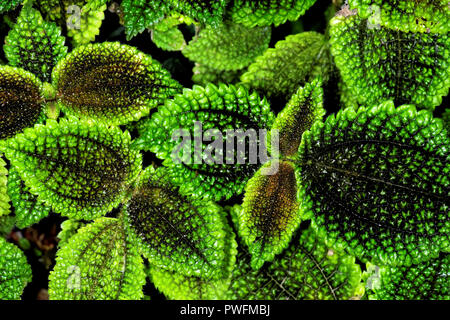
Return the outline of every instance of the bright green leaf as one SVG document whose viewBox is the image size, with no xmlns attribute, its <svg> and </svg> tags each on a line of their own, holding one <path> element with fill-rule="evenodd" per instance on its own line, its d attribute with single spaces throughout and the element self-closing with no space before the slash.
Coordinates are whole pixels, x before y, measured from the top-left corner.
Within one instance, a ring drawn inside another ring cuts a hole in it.
<svg viewBox="0 0 450 320">
<path fill-rule="evenodd" d="M 10 207 L 9 203 L 10 199 L 7 192 L 8 171 L 6 167 L 6 163 L 3 159 L 0 153 L 0 216 L 8 215 L 10 211 Z"/>
<path fill-rule="evenodd" d="M 0 4 L 0 13 L 3 13 L 13 9 L 23 2 L 23 0 L 2 0 Z"/>
<path fill-rule="evenodd" d="M 87 10 L 83 8 L 81 14 L 79 23 L 79 27 L 69 28 L 67 33 L 69 37 L 73 39 L 74 46 L 77 46 L 87 44 L 95 40 L 95 38 L 100 32 L 100 28 L 105 17 L 104 11 L 106 10 L 106 4 L 96 9 Z"/>
</svg>

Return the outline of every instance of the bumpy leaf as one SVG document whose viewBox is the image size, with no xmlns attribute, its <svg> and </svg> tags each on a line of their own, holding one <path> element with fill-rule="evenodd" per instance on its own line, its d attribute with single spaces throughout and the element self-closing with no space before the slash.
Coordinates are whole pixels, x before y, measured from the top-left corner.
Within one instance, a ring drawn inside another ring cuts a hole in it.
<svg viewBox="0 0 450 320">
<path fill-rule="evenodd" d="M 10 207 L 9 203 L 10 199 L 7 192 L 8 171 L 6 168 L 6 163 L 2 158 L 0 153 L 0 216 L 7 215 L 10 211 Z"/>
<path fill-rule="evenodd" d="M 186 15 L 203 24 L 212 25 L 217 25 L 222 19 L 225 9 L 228 0 L 169 0 L 174 9 Z"/>
<path fill-rule="evenodd" d="M 267 26 L 273 24 L 277 26 L 286 22 L 287 20 L 294 21 L 304 14 L 317 0 L 234 0 L 231 10 L 232 18 L 234 22 L 245 25 L 249 27 L 258 26 Z"/>
<path fill-rule="evenodd" d="M 157 0 L 123 0 L 121 4 L 121 8 L 124 14 L 124 19 L 125 31 L 127 36 L 127 40 L 129 40 L 135 36 L 164 18 L 164 17 L 170 10 L 169 1 Z"/>
<path fill-rule="evenodd" d="M 361 17 L 371 19 L 374 26 L 380 25 L 388 27 L 392 29 L 398 29 L 404 31 L 420 32 L 445 33 L 450 32 L 450 12 L 448 0 L 422 0 L 418 1 L 404 0 L 349 0 L 349 5 L 351 9 L 357 9 Z"/>
<path fill-rule="evenodd" d="M 405 265 L 422 262 L 437 256 L 441 250 L 450 250 L 450 217 L 449 210 L 450 160 L 449 139 L 440 119 L 433 119 L 432 114 L 425 110 L 418 112 L 411 106 L 394 107 L 393 103 L 386 103 L 376 107 L 355 109 L 348 108 L 322 122 L 316 122 L 310 131 L 304 133 L 299 150 L 297 180 L 300 184 L 299 196 L 303 211 L 313 218 L 313 224 L 325 231 L 329 241 L 344 245 L 348 251 L 364 261 L 370 261 L 378 265 Z"/>
<path fill-rule="evenodd" d="M 53 84 L 57 89 L 63 110 L 84 117 L 92 118 L 106 121 L 110 124 L 124 124 L 148 115 L 149 111 L 160 104 L 179 90 L 179 84 L 172 80 L 169 73 L 156 61 L 132 47 L 118 43 L 110 43 L 106 42 L 78 47 L 58 63 L 53 73 Z"/>
<path fill-rule="evenodd" d="M 0 66 L 0 139 L 8 138 L 13 136 L 17 133 L 28 127 L 33 126 L 38 120 L 43 108 L 41 103 L 42 99 L 40 90 L 41 86 L 41 82 L 32 74 L 22 69 L 8 66 Z"/>
<path fill-rule="evenodd" d="M 238 255 L 238 262 L 232 274 L 231 285 L 228 291 L 227 299 L 262 300 L 272 299 L 277 300 L 296 300 L 300 299 L 329 300 L 344 300 L 361 297 L 365 291 L 361 281 L 361 270 L 354 257 L 346 254 L 344 251 L 331 248 L 324 243 L 322 234 L 317 234 L 310 228 L 303 232 L 299 241 L 294 242 L 284 254 L 268 266 L 258 270 L 252 270 L 249 266 L 249 257 L 244 254 Z"/>
<path fill-rule="evenodd" d="M 128 239 L 123 225 L 120 220 L 111 218 L 101 218 L 81 229 L 61 247 L 57 254 L 56 265 L 49 278 L 49 291 L 50 299 L 57 300 L 96 300 L 141 299 L 143 295 L 142 288 L 145 282 L 144 266 L 135 244 Z"/>
<path fill-rule="evenodd" d="M 44 218 L 50 213 L 50 208 L 40 201 L 39 201 L 37 196 L 30 193 L 28 188 L 20 177 L 18 171 L 12 167 L 9 172 L 8 185 L 8 193 L 11 199 L 16 217 L 16 226 L 19 228 L 24 228 L 30 226 Z"/>
<path fill-rule="evenodd" d="M 181 24 L 180 20 L 175 17 L 169 17 L 160 22 L 153 27 L 151 31 L 151 38 L 154 43 L 160 48 L 164 50 L 171 51 L 178 51 L 183 49 L 186 44 L 183 33 L 178 29 L 178 25 Z"/>
<path fill-rule="evenodd" d="M 13 9 L 19 5 L 24 0 L 2 0 L 0 4 L 0 13 L 3 13 Z"/>
<path fill-rule="evenodd" d="M 61 230 L 58 234 L 57 237 L 59 240 L 58 245 L 61 247 L 63 244 L 68 242 L 70 238 L 76 234 L 78 230 L 85 226 L 87 224 L 83 222 L 78 220 L 68 219 L 61 223 Z"/>
<path fill-rule="evenodd" d="M 431 108 L 441 104 L 443 96 L 447 95 L 450 85 L 450 39 L 448 34 L 422 33 L 404 32 L 383 27 L 377 29 L 370 26 L 366 20 L 354 15 L 338 15 L 330 22 L 331 50 L 343 79 L 361 104 L 371 106 L 390 99 L 397 105 L 412 103 L 421 107 Z"/>
<path fill-rule="evenodd" d="M 18 300 L 20 297 L 27 283 L 31 281 L 32 275 L 31 269 L 27 262 L 26 257 L 20 249 L 12 244 L 7 242 L 4 238 L 0 237 L 0 300 Z"/>
<path fill-rule="evenodd" d="M 65 40 L 61 33 L 60 28 L 54 23 L 44 21 L 40 13 L 29 6 L 25 6 L 22 10 L 13 29 L 12 28 L 5 40 L 4 50 L 10 65 L 22 68 L 36 75 L 43 81 L 51 82 L 51 72 L 53 68 L 60 59 L 66 55 L 68 49 L 64 45 Z"/>
<path fill-rule="evenodd" d="M 43 15 L 45 20 L 56 21 L 61 25 L 67 23 L 67 21 L 72 21 L 72 17 L 76 19 L 76 14 L 78 14 L 78 8 L 80 12 L 88 0 L 33 0 L 34 5 Z"/>
<path fill-rule="evenodd" d="M 248 28 L 238 24 L 222 24 L 217 27 L 208 26 L 200 31 L 198 37 L 191 41 L 186 48 L 182 51 L 185 56 L 194 61 L 214 69 L 227 71 L 232 70 L 238 70 L 244 68 L 254 61 L 254 59 L 263 53 L 268 47 L 270 41 L 271 31 L 270 27 L 264 27 Z"/>
<path fill-rule="evenodd" d="M 100 31 L 101 24 L 105 17 L 104 12 L 106 9 L 106 4 L 95 9 L 87 10 L 84 8 L 82 9 L 79 24 L 80 25 L 73 28 L 68 28 L 68 36 L 72 37 L 74 45 L 77 46 L 90 43 L 92 41 L 94 41 L 96 36 L 99 35 Z"/>
<path fill-rule="evenodd" d="M 447 132 L 450 136 L 450 108 L 447 108 L 443 114 L 442 118 L 444 122 L 444 127 L 447 131 Z"/>
<path fill-rule="evenodd" d="M 209 279 L 219 279 L 226 276 L 234 264 L 236 252 L 236 245 L 230 235 L 223 209 L 214 203 L 183 195 L 168 181 L 166 172 L 162 170 L 156 171 L 151 167 L 145 171 L 142 180 L 142 185 L 138 187 L 124 211 L 130 234 L 134 235 L 139 242 L 141 251 L 153 266 L 176 272 L 186 276 L 194 276 Z"/>
<path fill-rule="evenodd" d="M 196 64 L 193 69 L 193 73 L 192 80 L 195 83 L 200 85 L 205 86 L 209 83 L 218 84 L 220 83 L 233 84 L 240 82 L 240 77 L 243 71 L 244 70 L 240 70 L 224 71 L 216 70 L 207 66 L 199 64 Z"/>
<path fill-rule="evenodd" d="M 298 150 L 301 140 L 303 132 L 310 129 L 313 123 L 317 120 L 321 120 L 325 113 L 323 106 L 323 95 L 322 82 L 316 78 L 311 83 L 307 83 L 304 87 L 300 87 L 290 100 L 286 106 L 277 116 L 271 130 L 278 130 L 279 140 L 279 151 L 282 156 L 288 157 L 294 155 Z"/>
<path fill-rule="evenodd" d="M 258 133 L 258 129 L 266 129 L 272 125 L 274 117 L 266 100 L 261 98 L 255 93 L 249 94 L 245 87 L 238 87 L 222 85 L 216 86 L 210 84 L 205 87 L 194 86 L 192 90 L 186 88 L 182 95 L 178 95 L 172 100 L 168 100 L 149 121 L 144 122 L 140 129 L 140 136 L 135 142 L 136 147 L 156 153 L 158 157 L 165 160 L 163 164 L 169 167 L 167 173 L 174 184 L 181 186 L 182 193 L 200 195 L 217 201 L 222 198 L 229 198 L 235 194 L 241 193 L 246 182 L 258 168 L 259 161 L 256 147 L 266 140 Z M 211 143 L 203 141 L 211 141 L 216 137 L 215 141 Z M 252 140 L 250 144 L 248 137 Z"/>
<path fill-rule="evenodd" d="M 268 49 L 262 56 L 258 57 L 254 63 L 250 65 L 247 72 L 243 74 L 241 78 L 242 82 L 254 89 L 270 97 L 273 96 L 282 97 L 286 101 L 294 94 L 299 87 L 304 85 L 317 76 L 321 76 L 325 83 L 328 79 L 328 74 L 331 67 L 329 50 L 324 35 L 314 32 L 305 32 L 294 35 L 290 35 L 284 40 L 277 42 L 274 48 Z"/>
<path fill-rule="evenodd" d="M 141 169 L 141 155 L 136 151 L 130 150 L 130 136 L 128 132 L 124 133 L 119 129 L 90 121 L 79 121 L 74 118 L 61 119 L 59 123 L 53 120 L 48 120 L 46 125 L 38 125 L 11 139 L 0 145 L 0 149 L 4 149 L 5 155 L 17 169 L 21 177 L 32 194 L 39 195 L 38 200 L 43 201 L 56 212 L 73 218 L 84 219 L 90 219 L 101 216 L 113 209 L 124 199 L 126 191 L 135 180 Z"/>
<path fill-rule="evenodd" d="M 249 181 L 246 186 L 245 195 L 243 202 L 243 209 L 238 217 L 238 227 L 239 233 L 248 247 L 252 258 L 251 264 L 253 268 L 257 269 L 261 267 L 265 261 L 272 261 L 276 254 L 280 253 L 288 246 L 294 232 L 298 227 L 300 223 L 300 219 L 299 206 L 296 198 L 297 188 L 297 184 L 294 169 L 291 163 L 283 161 L 274 160 L 261 168 Z M 268 173 L 264 173 L 263 170 L 268 170 Z M 272 171 L 267 167 L 273 167 Z"/>
<path fill-rule="evenodd" d="M 382 267 L 380 270 L 380 286 L 374 289 L 374 294 L 369 297 L 373 299 L 392 300 L 450 300 L 450 254 L 444 253 L 437 258 L 420 264 L 407 267 Z"/>
</svg>

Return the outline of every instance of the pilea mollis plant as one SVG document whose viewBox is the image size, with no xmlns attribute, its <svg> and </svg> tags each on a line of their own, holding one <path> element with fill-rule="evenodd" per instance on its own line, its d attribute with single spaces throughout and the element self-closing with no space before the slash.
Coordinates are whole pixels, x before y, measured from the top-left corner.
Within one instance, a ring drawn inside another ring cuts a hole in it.
<svg viewBox="0 0 450 320">
<path fill-rule="evenodd" d="M 30 267 L 37 261 L 49 271 L 45 286 L 49 299 L 151 299 L 156 296 L 171 299 L 450 299 L 450 111 L 447 97 L 450 85 L 450 10 L 447 0 L 340 0 L 326 1 L 304 0 L 3 0 L 0 4 L 0 31 L 5 33 L 0 68 L 0 299 L 21 299 L 41 274 Z M 42 253 L 45 234 L 35 236 L 41 247 L 29 243 L 43 223 L 56 223 L 54 256 Z M 256 137 L 257 149 L 252 148 L 251 136 L 228 136 L 230 130 L 266 132 Z M 189 139 L 182 150 L 173 134 L 180 132 Z M 216 147 L 241 141 L 245 150 Z M 262 148 L 266 158 L 252 161 Z"/>
</svg>

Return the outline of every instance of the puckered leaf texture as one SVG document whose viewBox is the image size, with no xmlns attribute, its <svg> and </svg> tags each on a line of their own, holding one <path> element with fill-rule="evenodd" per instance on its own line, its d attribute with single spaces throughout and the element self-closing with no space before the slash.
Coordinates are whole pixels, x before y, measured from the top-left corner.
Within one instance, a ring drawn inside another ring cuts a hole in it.
<svg viewBox="0 0 450 320">
<path fill-rule="evenodd" d="M 186 45 L 183 33 L 178 29 L 178 25 L 182 22 L 176 17 L 168 17 L 155 25 L 151 30 L 151 38 L 155 45 L 160 48 L 164 50 L 171 51 L 178 51 L 183 49 Z"/>
<path fill-rule="evenodd" d="M 0 216 L 7 215 L 10 211 L 10 207 L 9 203 L 10 199 L 7 192 L 8 171 L 6 167 L 6 163 L 3 159 L 0 153 Z"/>
<path fill-rule="evenodd" d="M 446 253 L 442 253 L 439 257 L 420 264 L 407 267 L 382 267 L 380 270 L 380 284 L 379 288 L 374 289 L 374 294 L 370 296 L 371 299 L 386 300 L 450 300 L 450 254 Z"/>
<path fill-rule="evenodd" d="M 220 83 L 233 84 L 240 82 L 240 77 L 244 69 L 242 70 L 238 70 L 226 71 L 216 70 L 207 66 L 196 63 L 193 69 L 192 81 L 196 84 L 203 86 L 205 86 L 210 83 L 217 85 Z"/>
<path fill-rule="evenodd" d="M 285 40 L 276 42 L 275 48 L 270 48 L 262 55 L 258 57 L 254 63 L 249 66 L 248 71 L 243 74 L 241 78 L 242 82 L 254 89 L 255 89 L 269 97 L 273 96 L 282 98 L 286 101 L 298 90 L 299 86 L 303 86 L 317 76 L 321 76 L 324 82 L 328 81 L 328 74 L 331 69 L 329 49 L 324 36 L 316 32 L 311 31 L 288 36 Z"/>
<path fill-rule="evenodd" d="M 5 44 L 3 48 L 10 65 L 22 68 L 32 73 L 37 76 L 43 81 L 50 82 L 52 70 L 56 63 L 67 54 L 67 47 L 64 46 L 65 39 L 61 34 L 61 29 L 55 23 L 44 21 L 40 13 L 36 10 L 27 5 L 22 10 L 15 25 L 8 34 L 5 40 Z"/>
<path fill-rule="evenodd" d="M 8 66 L 0 66 L 0 140 L 11 137 L 26 128 L 32 126 L 38 121 L 43 109 L 41 91 L 42 84 L 34 75 L 22 69 Z"/>
<path fill-rule="evenodd" d="M 109 124 L 124 124 L 148 115 L 150 110 L 160 104 L 167 98 L 172 96 L 179 91 L 179 84 L 171 78 L 169 72 L 163 69 L 157 61 L 139 51 L 133 47 L 115 42 L 107 42 L 81 46 L 74 50 L 58 63 L 53 72 L 53 83 L 57 90 L 57 95 L 63 110 L 75 115 L 105 121 Z"/>
<path fill-rule="evenodd" d="M 249 253 L 252 255 L 251 264 L 253 268 L 258 269 L 263 265 L 265 261 L 272 261 L 276 254 L 280 253 L 288 246 L 294 232 L 298 227 L 300 223 L 300 218 L 299 207 L 296 196 L 297 194 L 297 185 L 294 168 L 291 163 L 283 161 L 273 160 L 262 167 L 249 181 L 246 187 L 244 200 L 242 205 L 243 209 L 237 217 L 239 234 L 243 238 L 244 242 L 248 247 Z M 272 170 L 268 169 L 272 166 Z M 266 174 L 263 170 L 267 170 Z"/>
<path fill-rule="evenodd" d="M 23 2 L 23 0 L 2 0 L 0 4 L 0 13 L 3 13 L 13 9 Z"/>
<path fill-rule="evenodd" d="M 124 198 L 129 187 L 134 183 L 141 169 L 142 158 L 138 152 L 130 149 L 130 136 L 128 132 L 124 133 L 120 129 L 89 121 L 80 121 L 74 118 L 69 118 L 58 121 L 48 120 L 46 125 L 38 125 L 1 144 L 0 149 L 4 150 L 6 156 L 17 170 L 32 194 L 38 195 L 38 201 L 43 201 L 56 212 L 72 218 L 85 219 L 92 219 L 105 214 L 117 206 Z"/>
<path fill-rule="evenodd" d="M 68 36 L 72 38 L 74 46 L 78 46 L 80 45 L 87 44 L 95 40 L 96 36 L 100 34 L 100 28 L 105 17 L 104 11 L 106 10 L 106 4 L 96 8 L 94 3 L 92 8 L 91 10 L 87 10 L 83 7 L 80 18 L 79 25 L 72 28 L 68 28 Z M 86 6 L 90 4 L 88 3 Z"/>
<path fill-rule="evenodd" d="M 312 217 L 314 226 L 326 231 L 327 240 L 344 246 L 349 252 L 364 261 L 370 261 L 378 265 L 408 265 L 425 261 L 437 256 L 440 251 L 448 251 L 450 247 L 449 185 L 450 167 L 449 139 L 441 120 L 433 117 L 428 110 L 417 111 L 413 106 L 401 106 L 396 109 L 393 103 L 389 102 L 373 108 L 346 109 L 327 118 L 325 122 L 316 122 L 310 131 L 304 133 L 302 143 L 299 148 L 297 180 L 299 184 L 299 197 L 305 217 Z"/>
<path fill-rule="evenodd" d="M 340 71 L 343 80 L 356 98 L 360 104 L 372 106 L 386 100 L 393 100 L 396 105 L 407 104 L 411 103 L 424 108 L 432 108 L 442 103 L 442 97 L 448 94 L 450 83 L 450 39 L 449 34 L 403 32 L 384 27 L 374 28 L 369 25 L 366 19 L 362 19 L 357 15 L 344 16 L 339 14 L 331 22 L 330 34 L 331 51 L 334 56 L 336 64 Z"/>
<path fill-rule="evenodd" d="M 181 185 L 181 193 L 194 194 L 217 201 L 223 198 L 229 198 L 234 195 L 242 192 L 246 182 L 257 169 L 260 163 L 256 158 L 258 154 L 254 147 L 261 146 L 266 137 L 259 134 L 259 129 L 269 129 L 273 122 L 274 116 L 266 99 L 262 99 L 255 93 L 249 93 L 243 86 L 222 85 L 216 86 L 209 84 L 205 87 L 195 86 L 191 89 L 184 89 L 183 93 L 170 100 L 155 113 L 150 120 L 143 123 L 140 128 L 140 136 L 134 143 L 136 147 L 154 152 L 160 158 L 165 160 L 163 164 L 170 168 L 166 171 L 174 184 Z M 247 136 L 251 138 L 253 143 L 249 143 Z"/>
<path fill-rule="evenodd" d="M 114 300 L 125 299 L 140 300 L 143 296 L 142 288 L 145 282 L 144 264 L 135 244 L 128 239 L 121 220 L 112 218 L 100 218 L 80 230 L 66 242 L 62 246 L 57 253 L 56 264 L 49 278 L 49 295 L 51 300 Z"/>
<path fill-rule="evenodd" d="M 232 24 L 226 23 L 216 27 L 208 26 L 200 31 L 198 37 L 192 40 L 182 51 L 185 56 L 196 62 L 216 70 L 220 70 L 229 71 L 242 69 L 251 63 L 268 48 L 271 35 L 271 29 L 267 27 L 248 28 L 238 24 Z"/>
<path fill-rule="evenodd" d="M 175 11 L 178 11 L 186 15 L 203 24 L 212 25 L 218 25 L 222 21 L 225 10 L 226 5 L 229 0 L 169 0 Z M 162 0 L 163 2 L 168 0 Z"/>
<path fill-rule="evenodd" d="M 22 293 L 27 283 L 31 281 L 32 275 L 31 268 L 28 264 L 25 256 L 19 248 L 12 244 L 7 242 L 4 238 L 0 237 L 0 300 L 16 300 L 20 299 Z"/>
<path fill-rule="evenodd" d="M 16 219 L 16 226 L 19 228 L 24 228 L 32 225 L 44 218 L 50 213 L 50 208 L 41 201 L 38 200 L 38 196 L 31 194 L 28 188 L 20 177 L 18 171 L 13 167 L 9 170 L 8 185 L 7 183 L 8 193 L 12 202 Z"/>
<path fill-rule="evenodd" d="M 260 300 L 344 300 L 361 297 L 364 293 L 364 289 L 361 279 L 361 270 L 359 265 L 355 263 L 355 258 L 347 254 L 343 251 L 332 248 L 326 245 L 323 240 L 323 234 L 317 234 L 310 228 L 302 232 L 300 239 L 293 242 L 287 251 L 272 263 L 258 270 L 251 270 L 248 255 L 241 253 L 238 257 L 236 267 L 233 272 L 230 286 L 227 293 L 226 299 Z"/>
<path fill-rule="evenodd" d="M 232 0 L 231 15 L 234 22 L 245 25 L 249 27 L 274 25 L 277 26 L 286 22 L 287 20 L 294 21 L 304 14 L 317 0 Z"/>
<path fill-rule="evenodd" d="M 140 250 L 149 261 L 152 266 L 176 272 L 186 276 L 193 276 L 208 279 L 219 279 L 225 277 L 230 271 L 235 261 L 236 247 L 235 240 L 231 237 L 224 210 L 215 203 L 180 194 L 177 189 L 168 181 L 166 171 L 160 169 L 156 171 L 150 167 L 145 172 L 142 178 L 142 183 L 135 191 L 132 198 L 127 204 L 124 211 L 124 217 L 129 228 L 129 232 L 136 238 L 140 245 Z"/>
<path fill-rule="evenodd" d="M 418 1 L 404 0 L 349 0 L 349 5 L 351 9 L 357 9 L 361 17 L 371 19 L 374 26 L 379 24 L 394 29 L 398 29 L 404 31 L 442 33 L 444 34 L 450 31 L 450 11 L 448 5 L 448 0 L 422 0 Z"/>
</svg>

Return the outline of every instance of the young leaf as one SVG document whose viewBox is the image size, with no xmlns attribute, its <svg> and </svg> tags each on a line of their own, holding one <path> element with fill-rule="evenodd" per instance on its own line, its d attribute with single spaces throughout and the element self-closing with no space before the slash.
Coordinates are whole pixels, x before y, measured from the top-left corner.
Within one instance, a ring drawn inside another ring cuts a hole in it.
<svg viewBox="0 0 450 320">
<path fill-rule="evenodd" d="M 0 4 L 0 13 L 3 13 L 11 10 L 18 6 L 19 4 L 23 2 L 23 0 L 2 0 Z"/>
<path fill-rule="evenodd" d="M 386 100 L 393 100 L 396 105 L 412 103 L 420 107 L 431 108 L 441 104 L 443 96 L 447 95 L 450 85 L 450 38 L 448 34 L 423 33 L 404 32 L 383 27 L 377 29 L 368 25 L 368 21 L 356 15 L 337 15 L 331 22 L 330 34 L 331 51 L 334 56 L 336 64 L 340 71 L 343 80 L 361 104 L 371 106 Z"/>
<path fill-rule="evenodd" d="M 224 210 L 215 203 L 180 194 L 177 189 L 168 181 L 166 172 L 162 170 L 155 171 L 151 166 L 145 172 L 141 180 L 142 184 L 136 189 L 131 200 L 127 204 L 124 211 L 126 223 L 129 227 L 129 232 L 137 238 L 141 251 L 153 266 L 176 272 L 186 276 L 193 276 L 208 279 L 220 279 L 228 275 L 235 261 L 236 245 L 231 237 Z"/>
<path fill-rule="evenodd" d="M 294 35 L 290 35 L 284 40 L 277 42 L 274 48 L 270 48 L 262 55 L 258 57 L 254 63 L 250 65 L 247 72 L 242 75 L 241 81 L 250 87 L 270 97 L 274 96 L 281 97 L 286 101 L 298 90 L 299 86 L 303 86 L 317 76 L 321 76 L 324 82 L 328 81 L 328 74 L 331 68 L 329 49 L 324 36 L 315 32 L 306 32 Z"/>
<path fill-rule="evenodd" d="M 200 31 L 198 37 L 192 40 L 183 50 L 183 54 L 191 60 L 216 70 L 220 70 L 229 71 L 242 69 L 251 63 L 268 48 L 271 35 L 271 29 L 267 27 L 248 28 L 238 24 L 222 24 L 216 27 L 208 26 Z"/>
<path fill-rule="evenodd" d="M 186 44 L 183 33 L 178 29 L 178 25 L 181 24 L 180 19 L 173 17 L 168 17 L 155 25 L 151 30 L 151 38 L 154 43 L 160 48 L 164 50 L 171 51 L 178 51 L 183 49 Z"/>
<path fill-rule="evenodd" d="M 159 105 L 167 98 L 174 95 L 180 88 L 179 84 L 172 80 L 169 73 L 161 67 L 159 63 L 136 49 L 116 42 L 112 43 L 105 42 L 78 47 L 59 62 L 53 72 L 53 84 L 58 91 L 57 95 L 61 102 L 61 106 L 64 111 L 79 116 L 106 121 L 110 124 L 124 124 L 138 119 L 149 114 L 149 110 Z"/>
<path fill-rule="evenodd" d="M 104 11 L 106 10 L 106 4 L 95 9 L 87 10 L 84 6 L 80 17 L 79 27 L 73 28 L 68 28 L 68 36 L 72 38 L 74 46 L 77 46 L 90 43 L 90 42 L 94 41 L 96 36 L 99 35 L 100 31 L 101 24 L 105 17 Z"/>
<path fill-rule="evenodd" d="M 316 79 L 311 82 L 306 84 L 305 87 L 300 87 L 290 100 L 286 106 L 277 116 L 271 130 L 278 130 L 279 138 L 279 151 L 282 156 L 287 157 L 294 155 L 298 150 L 303 132 L 308 131 L 316 120 L 321 120 L 325 113 L 323 106 L 323 95 L 322 82 Z"/>
<path fill-rule="evenodd" d="M 7 185 L 8 193 L 11 199 L 13 205 L 16 218 L 16 226 L 21 229 L 33 225 L 50 214 L 50 208 L 40 201 L 39 201 L 37 196 L 30 193 L 29 189 L 22 180 L 17 170 L 13 166 L 9 172 L 8 183 Z"/>
<path fill-rule="evenodd" d="M 29 6 L 24 6 L 13 29 L 12 28 L 5 40 L 4 51 L 10 65 L 22 68 L 30 72 L 39 77 L 42 81 L 51 82 L 51 72 L 56 63 L 67 54 L 67 47 L 64 46 L 65 39 L 61 34 L 60 28 L 54 23 L 44 21 L 40 13 Z"/>
<path fill-rule="evenodd" d="M 209 83 L 205 88 L 195 85 L 192 90 L 184 89 L 183 93 L 170 100 L 155 113 L 150 120 L 143 123 L 140 129 L 140 137 L 133 143 L 136 147 L 156 153 L 159 158 L 164 159 L 164 163 L 168 168 L 167 173 L 175 185 L 180 185 L 182 193 L 199 195 L 216 201 L 241 193 L 246 182 L 257 169 L 260 163 L 257 158 L 256 146 L 261 145 L 261 141 L 258 137 L 258 129 L 266 129 L 272 125 L 274 117 L 266 100 L 261 98 L 255 93 L 250 94 L 244 87 L 227 86 L 222 84 L 217 87 Z M 217 137 L 213 144 L 209 144 L 200 140 L 207 140 L 209 133 Z M 222 152 L 227 143 L 233 147 L 226 147 L 227 152 Z M 241 132 L 233 131 L 240 128 Z M 178 141 L 181 136 L 182 142 Z"/>
<path fill-rule="evenodd" d="M 399 0 L 349 0 L 349 5 L 351 9 L 357 9 L 359 14 L 362 18 L 367 19 L 376 27 L 380 25 L 393 29 L 404 31 L 434 33 L 440 33 L 444 34 L 450 31 L 450 13 L 448 0 L 429 0 L 421 1 Z"/>
<path fill-rule="evenodd" d="M 0 237 L 0 300 L 16 300 L 20 299 L 22 293 L 27 283 L 31 281 L 32 277 L 31 267 L 28 264 L 25 256 L 19 248 L 12 244 L 7 242 L 4 238 Z"/>
<path fill-rule="evenodd" d="M 3 159 L 0 153 L 0 217 L 9 214 L 10 210 L 10 206 L 9 203 L 10 199 L 7 192 L 8 171 L 6 168 L 6 163 Z"/>
<path fill-rule="evenodd" d="M 272 261 L 276 254 L 280 253 L 288 246 L 294 231 L 298 228 L 300 221 L 299 205 L 296 198 L 297 188 L 297 184 L 294 169 L 291 163 L 283 161 L 274 160 L 265 165 L 248 181 L 243 202 L 243 209 L 238 217 L 238 229 L 240 235 L 249 249 L 249 253 L 252 255 L 251 264 L 254 269 L 260 268 L 265 261 Z M 277 168 L 275 173 L 264 174 L 262 170 L 266 170 L 271 166 Z"/>
<path fill-rule="evenodd" d="M 349 252 L 362 260 L 381 265 L 408 265 L 425 261 L 437 256 L 440 251 L 450 249 L 449 191 L 450 161 L 449 139 L 440 119 L 433 119 L 432 114 L 425 110 L 418 112 L 411 106 L 396 107 L 390 102 L 376 107 L 355 109 L 349 108 L 327 118 L 325 122 L 316 122 L 310 131 L 304 133 L 299 150 L 297 180 L 299 184 L 298 200 L 302 202 L 302 211 L 313 218 L 313 224 L 326 232 L 327 238 L 332 242 L 343 245 Z"/>
<path fill-rule="evenodd" d="M 44 201 L 46 206 L 51 206 L 53 211 L 72 218 L 81 219 L 92 219 L 103 215 L 119 205 L 126 195 L 127 189 L 131 186 L 141 170 L 141 157 L 138 152 L 130 149 L 130 136 L 128 132 L 124 133 L 119 129 L 90 121 L 80 121 L 73 118 L 59 120 L 61 121 L 48 120 L 46 125 L 36 125 L 33 129 L 29 129 L 0 145 L 6 156 L 17 170 L 32 194 L 38 195 L 38 201 Z"/>
<path fill-rule="evenodd" d="M 300 240 L 293 243 L 285 253 L 271 264 L 258 270 L 250 269 L 249 257 L 242 254 L 238 257 L 238 262 L 232 275 L 231 284 L 226 299 L 253 300 L 297 300 L 301 299 L 312 300 L 347 300 L 351 298 L 358 298 L 363 295 L 364 289 L 361 279 L 361 270 L 354 257 L 346 254 L 344 251 L 331 248 L 324 243 L 322 234 L 318 234 L 311 228 L 302 232 Z"/>
<path fill-rule="evenodd" d="M 70 219 L 63 221 L 61 224 L 61 231 L 58 233 L 57 238 L 59 239 L 58 246 L 60 247 L 64 244 L 77 233 L 78 230 L 87 225 L 85 224 L 87 223 L 77 220 Z"/>
<path fill-rule="evenodd" d="M 0 140 L 11 137 L 26 128 L 32 126 L 37 122 L 42 111 L 41 83 L 34 75 L 22 69 L 8 66 L 0 66 Z"/>
<path fill-rule="evenodd" d="M 386 300 L 450 300 L 450 254 L 446 253 L 442 253 L 439 257 L 420 264 L 407 267 L 382 267 L 380 270 L 380 277 L 381 279 L 379 288 L 374 288 L 374 294 L 370 296 L 371 299 Z"/>
<path fill-rule="evenodd" d="M 291 21 L 295 21 L 307 11 L 317 0 L 234 0 L 231 10 L 232 20 L 237 23 L 242 24 L 248 27 L 261 26 L 268 26 L 272 24 L 276 26 L 283 24 L 288 20 Z"/>
<path fill-rule="evenodd" d="M 128 239 L 123 225 L 119 219 L 107 218 L 100 218 L 78 231 L 74 236 L 64 243 L 58 252 L 54 269 L 50 274 L 49 281 L 49 295 L 51 300 L 117 300 L 121 299 L 132 300 L 140 300 L 143 296 L 142 288 L 145 282 L 145 277 L 143 261 L 137 250 L 135 244 Z"/>
</svg>

